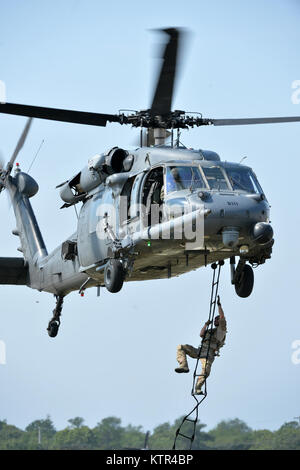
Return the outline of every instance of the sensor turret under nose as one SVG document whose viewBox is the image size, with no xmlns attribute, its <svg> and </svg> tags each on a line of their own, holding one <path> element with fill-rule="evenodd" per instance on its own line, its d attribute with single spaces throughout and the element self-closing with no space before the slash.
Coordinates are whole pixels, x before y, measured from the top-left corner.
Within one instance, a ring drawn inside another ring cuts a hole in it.
<svg viewBox="0 0 300 470">
<path fill-rule="evenodd" d="M 222 238 L 223 244 L 227 247 L 231 248 L 236 246 L 238 242 L 239 236 L 239 228 L 235 227 L 225 227 L 222 231 Z"/>
<path fill-rule="evenodd" d="M 273 229 L 270 224 L 269 224 L 265 222 L 257 222 L 252 229 L 252 235 L 255 241 L 260 244 L 264 244 L 272 240 L 273 236 Z"/>
</svg>

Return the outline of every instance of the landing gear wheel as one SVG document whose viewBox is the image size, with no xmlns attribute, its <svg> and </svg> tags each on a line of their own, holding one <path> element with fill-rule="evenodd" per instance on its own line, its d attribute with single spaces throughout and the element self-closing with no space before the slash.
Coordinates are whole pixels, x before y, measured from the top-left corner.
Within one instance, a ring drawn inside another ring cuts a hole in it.
<svg viewBox="0 0 300 470">
<path fill-rule="evenodd" d="M 109 292 L 116 293 L 120 291 L 123 285 L 125 275 L 124 270 L 122 264 L 119 260 L 113 259 L 111 259 L 108 263 L 105 268 L 104 275 L 104 282 L 106 287 Z"/>
<path fill-rule="evenodd" d="M 48 335 L 51 337 L 56 337 L 59 329 L 59 322 L 55 320 L 51 320 L 48 325 L 47 332 L 48 330 Z"/>
<path fill-rule="evenodd" d="M 47 327 L 48 335 L 53 338 L 57 336 L 60 324 L 60 317 L 62 312 L 62 308 L 64 300 L 64 297 L 61 295 L 56 295 L 56 305 L 54 310 L 53 311 L 53 316 L 49 322 Z"/>
<path fill-rule="evenodd" d="M 249 265 L 245 264 L 243 268 L 243 270 L 240 276 L 235 283 L 235 290 L 238 296 L 244 298 L 249 297 L 252 292 L 254 284 L 254 275 L 252 267 Z"/>
</svg>

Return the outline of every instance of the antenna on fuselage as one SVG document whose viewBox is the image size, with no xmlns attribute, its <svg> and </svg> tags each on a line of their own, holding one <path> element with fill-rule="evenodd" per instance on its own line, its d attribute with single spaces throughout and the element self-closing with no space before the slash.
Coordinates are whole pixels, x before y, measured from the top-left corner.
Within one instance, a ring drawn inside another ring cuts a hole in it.
<svg viewBox="0 0 300 470">
<path fill-rule="evenodd" d="M 239 163 L 240 164 L 248 157 L 246 156 L 244 156 Z"/>
</svg>

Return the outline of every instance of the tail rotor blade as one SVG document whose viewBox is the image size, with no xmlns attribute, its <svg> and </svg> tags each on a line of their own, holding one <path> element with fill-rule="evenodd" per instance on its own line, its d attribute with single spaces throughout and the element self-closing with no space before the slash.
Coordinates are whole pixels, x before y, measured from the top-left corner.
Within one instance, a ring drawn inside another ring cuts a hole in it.
<svg viewBox="0 0 300 470">
<path fill-rule="evenodd" d="M 10 160 L 7 165 L 6 169 L 8 173 L 10 173 L 12 169 L 17 156 L 22 148 L 24 144 L 31 126 L 32 122 L 32 118 L 29 118 L 21 135 L 18 142 L 13 154 Z"/>
</svg>

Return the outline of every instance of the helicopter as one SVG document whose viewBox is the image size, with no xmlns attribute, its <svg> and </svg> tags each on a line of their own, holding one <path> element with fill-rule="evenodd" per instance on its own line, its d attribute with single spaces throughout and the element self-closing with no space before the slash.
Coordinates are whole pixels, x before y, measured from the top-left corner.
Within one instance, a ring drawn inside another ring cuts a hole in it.
<svg viewBox="0 0 300 470">
<path fill-rule="evenodd" d="M 274 236 L 270 220 L 270 205 L 252 168 L 240 163 L 223 162 L 217 153 L 211 150 L 185 148 L 180 142 L 180 133 L 182 129 L 211 125 L 220 126 L 262 124 L 300 121 L 300 116 L 289 117 L 226 119 L 208 119 L 197 113 L 190 113 L 180 110 L 171 111 L 175 80 L 178 72 L 178 57 L 184 33 L 182 28 L 168 28 L 160 31 L 168 37 L 161 54 L 162 62 L 153 96 L 151 108 L 139 111 L 122 110 L 117 114 L 103 114 L 8 103 L 0 103 L 0 113 L 29 117 L 9 163 L 0 165 L 0 191 L 7 189 L 15 212 L 16 228 L 13 232 L 20 240 L 22 257 L 0 257 L 0 284 L 22 285 L 55 295 L 56 303 L 47 331 L 50 337 L 56 337 L 59 329 L 64 297 L 74 290 L 82 295 L 86 289 L 96 287 L 99 295 L 102 287 L 115 294 L 122 289 L 124 282 L 171 278 L 216 262 L 223 263 L 225 259 L 230 259 L 231 281 L 238 296 L 244 298 L 251 295 L 254 284 L 253 268 L 263 264 L 271 258 Z M 18 164 L 11 176 L 17 157 L 28 135 L 33 118 L 105 127 L 108 122 L 129 125 L 140 130 L 140 144 L 133 151 L 115 146 L 90 158 L 86 166 L 58 186 L 64 210 L 81 204 L 78 217 L 77 230 L 49 254 L 45 245 L 30 200 L 39 190 L 38 184 L 28 173 L 22 172 Z"/>
</svg>

